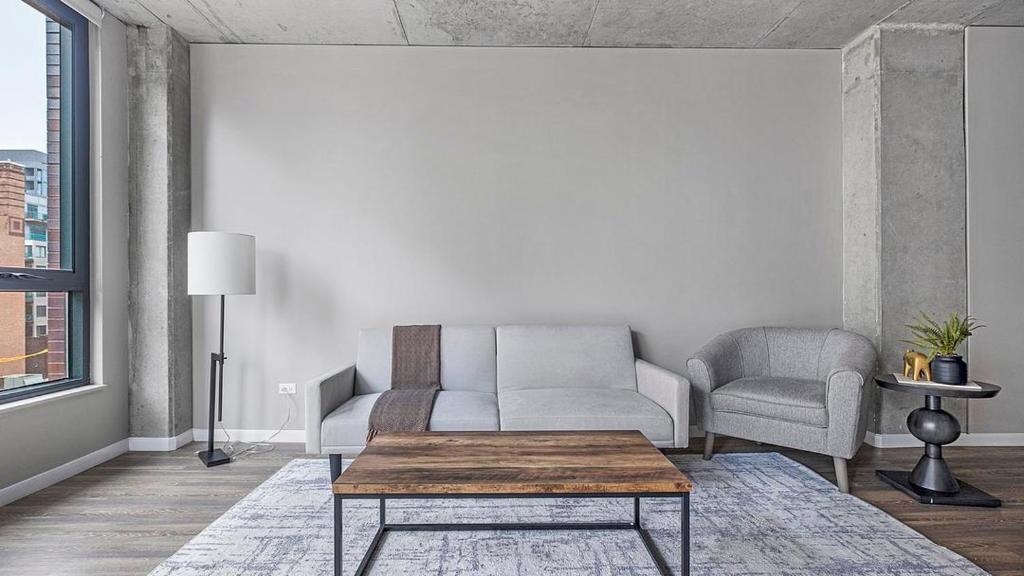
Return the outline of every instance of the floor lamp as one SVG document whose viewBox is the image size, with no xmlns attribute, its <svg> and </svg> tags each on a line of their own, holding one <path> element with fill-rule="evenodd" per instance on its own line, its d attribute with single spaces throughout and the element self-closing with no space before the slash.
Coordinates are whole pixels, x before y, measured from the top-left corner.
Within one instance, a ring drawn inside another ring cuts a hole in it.
<svg viewBox="0 0 1024 576">
<path fill-rule="evenodd" d="M 188 236 L 188 295 L 214 295 L 220 297 L 219 352 L 211 353 L 209 393 L 209 412 L 207 449 L 198 453 L 200 460 L 208 467 L 229 463 L 231 458 L 223 450 L 214 448 L 215 421 L 221 422 L 223 409 L 223 374 L 225 361 L 224 344 L 225 295 L 255 294 L 255 237 L 250 235 L 219 232 L 190 232 Z"/>
</svg>

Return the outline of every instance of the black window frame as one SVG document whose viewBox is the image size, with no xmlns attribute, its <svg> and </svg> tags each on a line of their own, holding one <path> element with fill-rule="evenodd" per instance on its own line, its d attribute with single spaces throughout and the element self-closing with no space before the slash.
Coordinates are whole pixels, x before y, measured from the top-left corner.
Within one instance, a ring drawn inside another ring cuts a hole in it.
<svg viewBox="0 0 1024 576">
<path fill-rule="evenodd" d="M 89 24 L 86 18 L 58 0 L 21 0 L 26 4 L 71 31 L 70 89 L 62 94 L 62 98 L 70 96 L 70 102 L 61 104 L 61 249 L 70 251 L 70 269 L 31 269 L 20 267 L 0 267 L 0 292 L 19 292 L 23 293 L 54 292 L 67 294 L 65 341 L 67 378 L 0 391 L 0 405 L 91 384 L 90 309 L 90 138 L 90 113 Z M 70 127 L 70 150 L 65 154 L 64 126 Z M 62 71 L 61 82 L 63 91 L 67 77 Z M 65 117 L 70 112 L 70 121 Z"/>
</svg>

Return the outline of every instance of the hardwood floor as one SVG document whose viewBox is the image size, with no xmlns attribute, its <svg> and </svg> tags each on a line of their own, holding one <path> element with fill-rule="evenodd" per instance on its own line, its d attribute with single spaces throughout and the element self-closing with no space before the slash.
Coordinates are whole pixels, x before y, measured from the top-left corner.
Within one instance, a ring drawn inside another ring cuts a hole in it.
<svg viewBox="0 0 1024 576">
<path fill-rule="evenodd" d="M 300 445 L 281 445 L 273 452 L 246 458 L 228 465 L 205 470 L 193 454 L 201 445 L 194 444 L 171 453 L 132 452 L 0 509 L 0 574 L 13 576 L 74 575 L 144 575 L 292 458 L 305 456 Z M 960 553 L 997 576 L 1024 576 L 1024 447 L 1002 448 L 947 448 L 945 453 L 957 476 L 1003 499 L 1003 508 L 981 509 L 923 506 L 885 485 L 873 475 L 876 468 L 911 469 L 921 452 L 917 449 L 875 449 L 865 445 L 848 467 L 853 494 L 879 507 L 940 544 Z M 716 452 L 778 451 L 800 462 L 834 482 L 831 457 L 722 438 L 716 444 Z M 696 438 L 691 448 L 672 452 L 700 453 L 703 442 Z"/>
</svg>

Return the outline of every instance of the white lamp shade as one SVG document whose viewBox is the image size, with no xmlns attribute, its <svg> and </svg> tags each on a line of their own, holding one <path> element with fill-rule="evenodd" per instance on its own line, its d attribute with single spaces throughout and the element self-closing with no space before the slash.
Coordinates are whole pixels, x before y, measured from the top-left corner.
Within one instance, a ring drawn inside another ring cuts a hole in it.
<svg viewBox="0 0 1024 576">
<path fill-rule="evenodd" d="M 190 232 L 188 236 L 188 295 L 214 295 L 255 294 L 255 237 L 250 235 L 220 232 Z"/>
</svg>

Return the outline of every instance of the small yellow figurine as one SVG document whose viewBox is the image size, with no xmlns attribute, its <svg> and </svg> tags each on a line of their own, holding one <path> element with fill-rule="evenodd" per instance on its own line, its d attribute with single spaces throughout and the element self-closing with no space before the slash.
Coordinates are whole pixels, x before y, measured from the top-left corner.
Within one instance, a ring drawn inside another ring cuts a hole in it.
<svg viewBox="0 0 1024 576">
<path fill-rule="evenodd" d="M 912 350 L 907 350 L 904 356 L 904 377 L 912 377 L 913 381 L 918 381 L 921 373 L 925 376 L 924 380 L 931 381 L 931 375 L 930 366 L 926 355 Z"/>
</svg>

